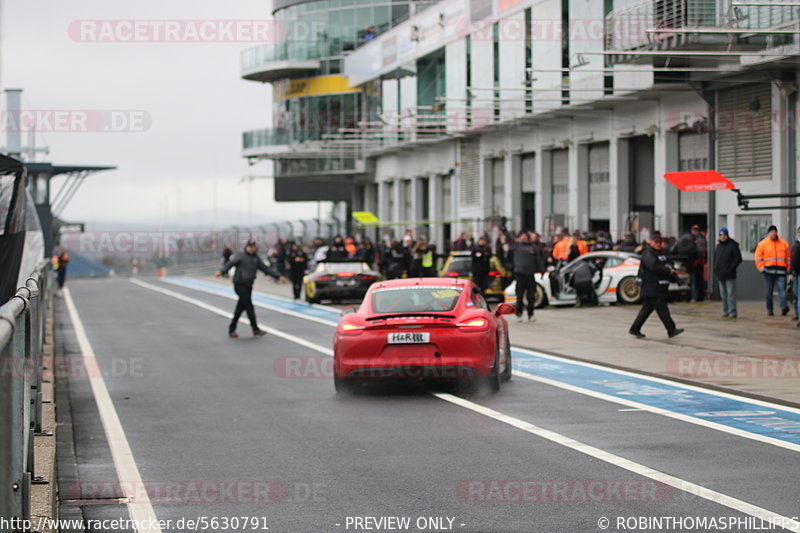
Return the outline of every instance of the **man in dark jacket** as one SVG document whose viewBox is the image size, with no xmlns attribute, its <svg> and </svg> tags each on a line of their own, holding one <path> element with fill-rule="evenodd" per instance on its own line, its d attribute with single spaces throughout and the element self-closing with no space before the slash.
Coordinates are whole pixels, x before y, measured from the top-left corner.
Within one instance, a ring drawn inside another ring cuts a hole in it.
<svg viewBox="0 0 800 533">
<path fill-rule="evenodd" d="M 790 272 L 793 279 L 793 287 L 795 298 L 795 306 L 797 323 L 797 327 L 800 328 L 800 226 L 797 227 L 797 240 L 793 243 L 790 254 Z"/>
<path fill-rule="evenodd" d="M 253 285 L 258 270 L 282 282 L 287 281 L 279 272 L 263 263 L 257 254 L 257 247 L 255 241 L 250 240 L 246 244 L 244 252 L 236 254 L 224 264 L 222 270 L 215 273 L 215 277 L 220 277 L 235 265 L 236 269 L 233 279 L 234 289 L 238 297 L 239 297 L 232 320 L 229 326 L 229 338 L 237 338 L 236 328 L 242 313 L 246 311 L 254 336 L 262 336 L 267 333 L 259 328 L 251 298 Z"/>
<path fill-rule="evenodd" d="M 481 236 L 471 250 L 471 273 L 472 279 L 484 295 L 489 283 L 489 276 L 491 261 L 492 251 L 486 238 Z"/>
<path fill-rule="evenodd" d="M 396 239 L 393 238 L 387 251 L 387 256 L 386 260 L 387 264 L 386 273 L 387 279 L 399 279 L 408 274 L 409 266 L 409 257 L 407 249 Z"/>
<path fill-rule="evenodd" d="M 536 286 L 534 274 L 544 272 L 545 268 L 544 249 L 536 234 L 534 238 L 527 232 L 521 232 L 517 241 L 511 245 L 510 250 L 513 257 L 513 268 L 516 286 L 516 319 L 521 322 L 525 298 L 527 298 L 527 315 L 529 321 L 534 321 L 534 306 Z"/>
<path fill-rule="evenodd" d="M 293 296 L 295 300 L 299 299 L 302 287 L 303 280 L 308 264 L 308 257 L 301 247 L 294 241 L 288 241 L 289 248 L 286 254 L 286 259 L 289 265 L 289 274 L 293 290 Z"/>
<path fill-rule="evenodd" d="M 667 304 L 669 281 L 676 276 L 677 272 L 668 264 L 663 249 L 663 241 L 659 236 L 652 240 L 650 247 L 645 248 L 641 258 L 640 272 L 642 280 L 643 305 L 628 333 L 641 339 L 646 336 L 640 332 L 642 327 L 652 312 L 656 312 L 664 325 L 670 338 L 674 337 L 682 333 L 684 329 L 678 329 L 672 319 Z"/>
<path fill-rule="evenodd" d="M 577 267 L 573 270 L 571 283 L 575 290 L 578 300 L 578 305 L 583 306 L 598 306 L 598 301 L 593 279 L 595 272 L 593 265 L 591 265 L 589 261 L 583 260 L 578 262 Z"/>
<path fill-rule="evenodd" d="M 720 294 L 723 302 L 723 318 L 737 318 L 736 284 L 737 269 L 742 262 L 742 257 L 740 251 L 739 244 L 734 240 L 729 237 L 728 229 L 723 227 L 719 232 L 719 241 L 715 251 L 715 261 L 714 266 L 720 290 Z"/>
</svg>

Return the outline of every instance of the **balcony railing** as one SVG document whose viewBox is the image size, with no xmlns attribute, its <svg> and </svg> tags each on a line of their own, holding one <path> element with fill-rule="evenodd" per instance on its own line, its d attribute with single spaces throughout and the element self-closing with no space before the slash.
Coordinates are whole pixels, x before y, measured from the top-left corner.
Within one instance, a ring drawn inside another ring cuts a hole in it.
<svg viewBox="0 0 800 533">
<path fill-rule="evenodd" d="M 287 42 L 264 44 L 244 50 L 241 54 L 241 68 L 244 72 L 273 62 L 284 61 L 307 61 L 329 56 L 329 46 L 322 42 L 316 41 L 285 41 Z"/>
<path fill-rule="evenodd" d="M 797 7 L 782 5 L 776 0 L 776 6 L 758 6 L 734 7 L 731 0 L 646 0 L 612 12 L 607 15 L 605 21 L 605 50 L 631 51 L 652 48 L 662 42 L 674 38 L 675 34 L 666 31 L 662 33 L 652 30 L 713 29 L 758 30 L 765 33 L 800 21 Z"/>
</svg>

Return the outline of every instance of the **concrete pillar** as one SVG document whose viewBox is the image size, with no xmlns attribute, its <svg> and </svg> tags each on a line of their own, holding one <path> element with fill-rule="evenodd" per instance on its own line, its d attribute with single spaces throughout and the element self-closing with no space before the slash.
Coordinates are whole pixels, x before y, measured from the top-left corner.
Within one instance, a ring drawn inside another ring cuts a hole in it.
<svg viewBox="0 0 800 533">
<path fill-rule="evenodd" d="M 587 232 L 589 228 L 589 191 L 588 144 L 579 144 L 572 147 L 570 151 L 570 211 L 571 221 L 570 229 L 579 229 Z"/>
<path fill-rule="evenodd" d="M 615 240 L 623 238 L 626 231 L 625 223 L 630 211 L 630 193 L 629 146 L 628 139 L 611 138 L 609 142 L 609 166 L 610 214 L 610 230 Z"/>
</svg>

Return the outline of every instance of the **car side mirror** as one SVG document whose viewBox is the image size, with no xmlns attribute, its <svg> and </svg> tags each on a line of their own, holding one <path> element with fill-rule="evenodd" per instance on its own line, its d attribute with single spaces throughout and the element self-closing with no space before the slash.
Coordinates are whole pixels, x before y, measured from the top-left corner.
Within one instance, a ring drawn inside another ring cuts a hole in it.
<svg viewBox="0 0 800 533">
<path fill-rule="evenodd" d="M 495 311 L 495 315 L 498 316 L 512 314 L 516 313 L 516 309 L 513 305 L 506 303 L 500 303 Z"/>
<path fill-rule="evenodd" d="M 346 307 L 341 310 L 341 316 L 345 316 L 345 315 L 357 312 L 357 307 L 352 305 Z"/>
</svg>

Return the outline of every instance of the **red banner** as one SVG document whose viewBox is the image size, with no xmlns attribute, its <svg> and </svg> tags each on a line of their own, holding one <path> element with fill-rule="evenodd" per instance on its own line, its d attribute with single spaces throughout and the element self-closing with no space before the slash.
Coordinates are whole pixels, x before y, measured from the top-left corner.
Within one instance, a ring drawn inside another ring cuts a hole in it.
<svg viewBox="0 0 800 533">
<path fill-rule="evenodd" d="M 700 171 L 668 172 L 664 174 L 664 178 L 683 192 L 710 191 L 734 189 L 735 185 L 718 171 L 714 170 L 704 170 Z"/>
</svg>

